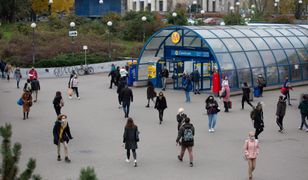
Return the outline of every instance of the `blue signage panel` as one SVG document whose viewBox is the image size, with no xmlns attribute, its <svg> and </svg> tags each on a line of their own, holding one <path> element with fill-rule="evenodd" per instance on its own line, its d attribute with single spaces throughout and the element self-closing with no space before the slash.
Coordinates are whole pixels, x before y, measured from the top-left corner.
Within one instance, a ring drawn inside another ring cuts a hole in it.
<svg viewBox="0 0 308 180">
<path fill-rule="evenodd" d="M 206 58 L 210 57 L 210 56 L 209 52 L 199 51 L 183 50 L 171 50 L 171 55 L 174 56 L 189 57 L 201 57 Z"/>
</svg>

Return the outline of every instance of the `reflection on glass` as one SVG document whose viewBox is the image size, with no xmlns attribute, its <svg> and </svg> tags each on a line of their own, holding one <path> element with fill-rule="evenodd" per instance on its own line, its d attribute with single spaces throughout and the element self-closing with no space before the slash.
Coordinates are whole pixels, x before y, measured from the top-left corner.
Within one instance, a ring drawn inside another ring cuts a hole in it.
<svg viewBox="0 0 308 180">
<path fill-rule="evenodd" d="M 308 79 L 308 64 L 302 64 L 303 77 L 304 79 Z"/>
<path fill-rule="evenodd" d="M 258 50 L 268 50 L 269 48 L 265 41 L 263 39 L 259 38 L 251 38 L 251 41 L 254 43 Z"/>
<path fill-rule="evenodd" d="M 241 70 L 237 70 L 238 74 L 238 78 L 239 80 L 238 84 L 240 88 L 241 86 L 243 83 L 243 82 L 247 82 L 249 87 L 250 86 L 252 85 L 251 78 L 251 74 L 250 69 L 239 69 Z"/>
<path fill-rule="evenodd" d="M 267 36 L 271 36 L 269 33 L 261 29 L 253 29 L 254 33 L 255 32 L 259 35 L 263 37 Z"/>
<path fill-rule="evenodd" d="M 277 42 L 275 38 L 271 37 L 267 37 L 269 38 L 263 38 L 267 43 L 270 47 L 272 49 L 281 49 L 281 47 L 278 42 Z"/>
<path fill-rule="evenodd" d="M 287 38 L 283 37 L 278 37 L 276 38 L 283 48 L 293 48 L 293 47 L 289 41 L 288 42 Z"/>
<path fill-rule="evenodd" d="M 297 51 L 300 59 L 302 63 L 303 62 L 308 62 L 308 54 L 307 50 L 303 49 L 298 49 Z"/>
<path fill-rule="evenodd" d="M 246 54 L 242 52 L 240 53 L 233 53 L 231 54 L 235 63 L 235 64 L 237 68 L 238 69 L 249 68 L 249 65 L 247 59 L 245 55 Z"/>
<path fill-rule="evenodd" d="M 234 37 L 245 37 L 245 35 L 239 31 L 235 29 L 226 29 L 225 31 L 232 35 Z"/>
<path fill-rule="evenodd" d="M 285 78 L 288 77 L 289 77 L 289 66 L 279 66 L 278 69 L 279 67 L 280 82 L 280 83 L 284 83 L 285 82 Z"/>
<path fill-rule="evenodd" d="M 301 80 L 301 69 L 299 64 L 294 64 L 296 65 L 291 65 L 291 79 L 292 81 L 296 81 Z"/>
<path fill-rule="evenodd" d="M 302 43 L 298 38 L 294 37 L 288 37 L 288 38 L 292 44 L 293 44 L 294 48 L 304 48 L 303 44 Z"/>
<path fill-rule="evenodd" d="M 216 35 L 218 36 L 216 37 L 223 38 L 227 38 L 231 37 L 229 34 L 222 30 L 211 30 L 211 32 L 215 34 Z"/>
<path fill-rule="evenodd" d="M 230 51 L 243 51 L 239 44 L 233 39 L 222 39 L 222 40 L 225 44 L 229 50 Z"/>
<path fill-rule="evenodd" d="M 204 38 L 217 38 L 214 34 L 207 30 L 196 30 L 196 32 L 202 36 Z"/>
<path fill-rule="evenodd" d="M 274 57 L 271 51 L 260 51 L 261 56 L 266 67 L 267 66 L 272 65 L 276 65 L 276 62 Z"/>
<path fill-rule="evenodd" d="M 146 49 L 158 49 L 161 44 L 165 38 L 166 37 L 160 37 L 158 38 L 153 38 L 149 44 L 147 45 Z"/>
<path fill-rule="evenodd" d="M 251 67 L 263 67 L 263 64 L 260 56 L 258 52 L 248 52 L 246 53 L 250 63 Z"/>
<path fill-rule="evenodd" d="M 252 68 L 253 82 L 253 86 L 256 86 L 257 84 L 258 75 L 262 74 L 263 77 L 265 77 L 264 70 L 264 68 Z"/>
<path fill-rule="evenodd" d="M 308 38 L 306 37 L 299 37 L 299 38 L 306 48 L 308 47 Z"/>
<path fill-rule="evenodd" d="M 265 31 L 269 32 L 272 36 L 281 36 L 283 35 L 274 29 L 268 29 Z"/>
<path fill-rule="evenodd" d="M 222 77 L 227 76 L 228 78 L 230 88 L 239 88 L 237 81 L 237 78 L 236 71 L 232 70 L 227 70 L 229 71 L 222 71 Z"/>
<path fill-rule="evenodd" d="M 287 64 L 288 66 L 288 63 L 289 65 L 288 60 L 283 50 L 275 50 L 273 51 L 275 58 L 276 56 L 276 60 L 278 64 Z"/>
<path fill-rule="evenodd" d="M 247 38 L 239 38 L 237 39 L 239 43 L 243 48 L 243 49 L 247 51 L 256 50 L 255 46 L 253 45 L 251 41 Z"/>
<path fill-rule="evenodd" d="M 299 59 L 295 50 L 285 50 L 286 53 L 288 57 L 290 64 L 299 64 Z"/>
<path fill-rule="evenodd" d="M 220 54 L 216 54 L 217 59 L 220 65 L 220 67 L 222 70 L 226 70 L 235 69 L 234 64 L 229 53 L 218 53 Z"/>
<path fill-rule="evenodd" d="M 278 71 L 276 66 L 269 66 L 267 67 L 266 67 L 267 83 L 269 85 L 278 84 Z"/>
<path fill-rule="evenodd" d="M 215 52 L 227 52 L 227 50 L 225 46 L 223 44 L 219 39 L 209 39 L 205 40 L 207 41 L 209 45 L 213 50 Z"/>
</svg>

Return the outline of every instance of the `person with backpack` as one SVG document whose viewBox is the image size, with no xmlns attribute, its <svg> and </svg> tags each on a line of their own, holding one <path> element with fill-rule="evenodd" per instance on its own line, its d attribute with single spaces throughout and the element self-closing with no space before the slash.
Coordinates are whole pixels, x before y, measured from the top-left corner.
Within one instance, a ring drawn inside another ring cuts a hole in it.
<svg viewBox="0 0 308 180">
<path fill-rule="evenodd" d="M 298 107 L 299 110 L 300 108 L 301 120 L 301 125 L 299 126 L 299 130 L 302 130 L 304 125 L 306 128 L 306 132 L 308 132 L 308 126 L 306 120 L 308 117 L 308 97 L 306 94 L 305 96 L 304 94 L 303 99 L 300 103 Z"/>
<path fill-rule="evenodd" d="M 197 67 L 196 66 L 194 70 L 191 74 L 192 79 L 193 83 L 193 86 L 194 94 L 200 94 L 200 90 L 199 92 L 200 86 L 200 81 L 199 83 L 200 79 L 200 74 Z"/>
<path fill-rule="evenodd" d="M 283 132 L 284 132 L 283 124 L 283 120 L 286 112 L 286 102 L 283 97 L 284 96 L 279 96 L 279 99 L 277 105 L 276 114 L 277 118 L 276 116 L 276 122 L 279 127 L 279 130 L 278 131 L 282 133 Z"/>
<path fill-rule="evenodd" d="M 32 103 L 32 96 L 30 91 L 27 91 L 23 92 L 23 93 L 21 98 L 23 103 L 22 105 L 23 109 L 23 120 L 28 119 L 29 117 L 30 107 L 31 109 Z"/>
<path fill-rule="evenodd" d="M 17 67 L 14 72 L 14 76 L 17 82 L 17 87 L 19 90 L 19 87 L 20 81 L 22 77 L 21 72 L 19 67 Z"/>
<path fill-rule="evenodd" d="M 34 93 L 35 97 L 34 103 L 35 102 L 37 102 L 38 92 L 39 90 L 40 92 L 40 85 L 39 81 L 35 78 L 31 81 L 32 93 Z"/>
<path fill-rule="evenodd" d="M 250 93 L 251 91 L 249 87 L 248 86 L 247 82 L 244 82 L 242 88 L 242 93 L 243 91 L 242 96 L 242 110 L 244 109 L 244 105 L 245 101 L 253 108 L 253 106 L 250 101 Z"/>
<path fill-rule="evenodd" d="M 163 117 L 164 111 L 167 107 L 167 104 L 166 99 L 163 93 L 164 92 L 160 92 L 158 96 L 159 97 L 156 97 L 155 107 L 154 108 L 158 110 L 159 114 L 159 122 L 160 120 L 159 124 L 161 124 L 163 120 Z"/>
<path fill-rule="evenodd" d="M 187 148 L 189 155 L 190 163 L 190 167 L 193 167 L 193 151 L 195 130 L 194 126 L 190 123 L 190 118 L 185 118 L 184 122 L 185 122 L 181 127 L 179 131 L 178 130 L 178 135 L 176 141 L 177 145 L 180 144 L 181 146 L 181 151 L 179 156 L 178 154 L 178 159 L 181 161 L 183 161 L 183 157 L 186 150 Z"/>
<path fill-rule="evenodd" d="M 288 105 L 291 106 L 292 106 L 290 102 L 290 90 L 294 90 L 293 89 L 289 80 L 288 75 L 285 79 L 285 81 L 283 85 L 284 92 L 282 92 L 284 96 L 285 95 L 284 99 L 287 100 L 288 100 Z"/>
<path fill-rule="evenodd" d="M 222 82 L 222 88 L 220 97 L 224 98 L 223 99 L 224 106 L 225 110 L 224 112 L 229 112 L 229 110 L 231 107 L 230 94 L 230 90 L 228 78 L 229 77 L 225 76 L 223 81 Z"/>
<path fill-rule="evenodd" d="M 115 84 L 116 86 L 116 69 L 114 64 L 111 65 L 111 70 L 109 74 L 108 73 L 108 77 L 111 76 L 109 89 L 112 89 L 112 85 Z"/>
<path fill-rule="evenodd" d="M 137 155 L 136 150 L 138 147 L 137 142 L 139 142 L 139 133 L 138 128 L 134 123 L 133 119 L 132 118 L 128 118 L 124 129 L 123 140 L 124 145 L 126 150 L 127 155 L 126 162 L 129 163 L 130 161 L 130 151 L 132 151 L 134 160 L 134 167 L 137 167 Z"/>
<path fill-rule="evenodd" d="M 252 180 L 252 174 L 256 167 L 256 160 L 259 153 L 259 147 L 260 149 L 259 142 L 256 138 L 255 140 L 255 136 L 254 132 L 249 132 L 249 137 L 247 140 L 246 139 L 243 147 L 244 153 L 244 157 L 248 162 L 248 172 L 249 180 Z"/>
<path fill-rule="evenodd" d="M 78 100 L 80 100 L 80 98 L 78 88 L 78 83 L 79 83 L 77 75 L 73 75 L 75 76 L 71 79 L 70 83 L 70 87 L 76 95 Z M 72 99 L 72 93 L 69 97 L 69 99 Z"/>
<path fill-rule="evenodd" d="M 167 68 L 165 67 L 164 67 L 161 73 L 162 83 L 162 91 L 165 91 L 166 87 L 166 83 L 167 79 L 169 76 L 169 72 Z"/>
<path fill-rule="evenodd" d="M 153 84 L 150 79 L 149 81 L 148 79 L 147 92 L 147 100 L 148 102 L 146 106 L 145 107 L 149 108 L 150 106 L 150 100 L 152 100 L 152 101 L 155 105 L 154 99 L 157 95 L 155 91 L 155 89 Z"/>
<path fill-rule="evenodd" d="M 258 135 L 259 136 L 262 131 L 263 133 L 264 128 L 263 113 L 262 104 L 263 104 L 262 102 L 258 102 L 257 106 L 253 110 L 250 115 L 252 120 L 253 120 L 253 124 L 255 129 L 255 139 L 258 139 Z"/>
<path fill-rule="evenodd" d="M 57 154 L 58 152 L 57 160 L 61 162 L 61 158 L 60 147 L 62 143 L 64 147 L 65 162 L 70 163 L 71 161 L 68 156 L 68 146 L 69 140 L 72 140 L 73 138 L 71 134 L 69 124 L 67 121 L 67 116 L 65 115 L 59 115 L 57 118 L 57 120 L 54 125 L 53 130 L 53 135 L 54 139 L 53 140 L 55 145 L 57 145 Z"/>
<path fill-rule="evenodd" d="M 192 83 L 191 78 L 188 74 L 184 74 L 183 77 L 183 84 L 186 98 L 185 102 L 189 102 L 187 103 L 191 102 L 190 96 L 190 92 L 192 89 Z"/>
<path fill-rule="evenodd" d="M 61 109 L 64 105 L 64 102 L 60 91 L 57 91 L 53 101 L 54 108 L 57 115 L 58 117 L 61 113 Z"/>
<path fill-rule="evenodd" d="M 125 84 L 125 86 L 122 90 L 120 95 L 121 105 L 122 103 L 123 110 L 125 114 L 125 118 L 128 118 L 129 117 L 130 103 L 133 102 L 133 93 L 131 89 L 129 88 L 127 84 Z"/>
<path fill-rule="evenodd" d="M 24 92 L 27 91 L 32 93 L 32 91 L 31 80 L 29 79 L 27 79 L 27 81 L 24 86 L 23 90 Z"/>
<path fill-rule="evenodd" d="M 260 97 L 263 97 L 263 90 L 265 86 L 266 88 L 266 83 L 265 79 L 262 74 L 259 74 L 257 80 L 257 86 L 260 90 Z"/>
<path fill-rule="evenodd" d="M 184 121 L 187 117 L 187 116 L 184 112 L 184 108 L 179 108 L 178 111 L 178 113 L 176 117 L 178 124 L 177 129 L 179 130 L 182 125 L 184 122 Z"/>
<path fill-rule="evenodd" d="M 206 103 L 206 107 L 205 107 L 207 111 L 208 119 L 209 132 L 213 132 L 216 130 L 214 130 L 216 123 L 217 117 L 217 113 L 221 111 L 220 110 L 217 102 L 211 94 L 206 100 L 205 103 Z"/>
</svg>

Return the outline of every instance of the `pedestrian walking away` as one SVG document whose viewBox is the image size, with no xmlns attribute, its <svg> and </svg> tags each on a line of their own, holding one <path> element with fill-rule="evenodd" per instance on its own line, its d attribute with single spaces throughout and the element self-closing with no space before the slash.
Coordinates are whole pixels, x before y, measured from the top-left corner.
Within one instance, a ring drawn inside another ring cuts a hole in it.
<svg viewBox="0 0 308 180">
<path fill-rule="evenodd" d="M 34 67 L 32 67 L 30 71 L 28 73 L 28 77 L 30 80 L 31 82 L 34 78 L 38 79 L 38 74 Z"/>
<path fill-rule="evenodd" d="M 27 91 L 23 92 L 23 93 L 21 98 L 23 102 L 22 106 L 23 108 L 23 120 L 28 119 L 29 119 L 29 115 L 30 109 L 32 105 L 32 96 L 30 91 Z"/>
<path fill-rule="evenodd" d="M 59 115 L 57 118 L 57 120 L 54 125 L 53 132 L 54 144 L 57 145 L 57 155 L 58 153 L 57 160 L 60 161 L 61 161 L 61 152 L 60 154 L 61 148 L 61 144 L 62 144 L 64 148 L 65 162 L 69 163 L 72 161 L 69 159 L 68 152 L 68 146 L 69 140 L 72 140 L 73 138 L 71 134 L 71 133 L 68 121 L 67 120 L 67 116 L 65 115 Z"/>
<path fill-rule="evenodd" d="M 32 93 L 32 89 L 31 80 L 29 79 L 27 79 L 27 81 L 24 85 L 23 91 L 28 91 L 28 92 Z"/>
<path fill-rule="evenodd" d="M 230 89 L 229 85 L 228 78 L 229 77 L 225 76 L 223 81 L 222 82 L 222 88 L 220 97 L 224 98 L 223 99 L 224 106 L 225 110 L 224 112 L 229 112 L 231 102 L 230 99 Z"/>
<path fill-rule="evenodd" d="M 285 95 L 284 99 L 288 101 L 288 105 L 291 106 L 292 106 L 291 102 L 289 101 L 291 100 L 290 97 L 290 90 L 294 90 L 293 89 L 289 80 L 288 75 L 285 79 L 285 81 L 283 87 L 284 91 L 283 95 Z"/>
<path fill-rule="evenodd" d="M 121 92 L 120 97 L 121 102 L 125 116 L 123 117 L 128 118 L 129 116 L 130 106 L 130 102 L 133 102 L 133 93 L 131 89 L 127 86 L 127 83 L 124 88 L 123 88 Z"/>
<path fill-rule="evenodd" d="M 125 87 L 125 83 L 120 81 L 118 82 L 117 91 L 118 97 L 119 109 L 122 108 L 121 96 L 121 92 L 124 88 Z"/>
<path fill-rule="evenodd" d="M 299 130 L 303 130 L 303 126 L 305 126 L 307 133 L 308 131 L 308 126 L 306 120 L 308 117 L 308 97 L 306 94 L 305 96 L 304 94 L 303 99 L 300 103 L 298 107 L 299 110 L 300 108 L 301 120 L 301 125 L 299 126 Z"/>
<path fill-rule="evenodd" d="M 120 75 L 120 81 L 124 83 L 125 84 L 127 84 L 127 80 L 128 74 L 127 69 L 126 71 L 125 67 L 122 67 L 122 69 L 121 67 L 119 71 Z"/>
<path fill-rule="evenodd" d="M 192 88 L 192 83 L 191 78 L 188 73 L 185 73 L 183 76 L 183 85 L 186 98 L 185 102 L 191 102 L 190 95 L 190 91 L 191 91 L 193 87 Z"/>
<path fill-rule="evenodd" d="M 250 101 L 250 93 L 251 91 L 249 87 L 248 86 L 247 82 L 244 82 L 242 88 L 242 109 L 244 109 L 244 104 L 246 101 L 248 105 L 249 104 L 253 109 L 253 106 Z"/>
<path fill-rule="evenodd" d="M 0 63 L 0 67 L 2 80 L 3 79 L 5 78 L 5 73 L 4 72 L 6 64 L 1 58 Z"/>
<path fill-rule="evenodd" d="M 5 67 L 4 71 L 7 77 L 7 81 L 10 81 L 10 74 L 14 71 L 12 69 L 12 65 L 8 63 L 7 63 Z"/>
<path fill-rule="evenodd" d="M 248 174 L 249 180 L 252 180 L 252 174 L 256 167 L 256 160 L 259 153 L 259 141 L 253 136 L 255 136 L 254 132 L 250 132 L 249 135 L 249 139 L 245 140 L 244 147 L 243 146 L 244 152 L 244 158 L 247 160 L 248 164 Z"/>
<path fill-rule="evenodd" d="M 35 98 L 34 101 L 35 102 L 37 102 L 38 92 L 39 90 L 40 92 L 41 87 L 40 89 L 40 84 L 38 80 L 35 78 L 31 81 L 32 93 L 33 93 Z"/>
<path fill-rule="evenodd" d="M 282 97 L 284 96 L 279 96 L 278 103 L 277 101 L 276 117 L 276 122 L 279 127 L 279 130 L 278 131 L 282 133 L 283 131 L 284 133 L 283 120 L 286 113 L 286 102 L 284 98 Z"/>
<path fill-rule="evenodd" d="M 61 109 L 64 105 L 64 102 L 60 91 L 57 91 L 53 101 L 54 108 L 57 115 L 58 117 L 61 113 Z"/>
<path fill-rule="evenodd" d="M 180 144 L 181 146 L 181 151 L 179 156 L 178 154 L 178 159 L 183 162 L 183 158 L 186 150 L 187 149 L 189 154 L 190 166 L 193 167 L 193 152 L 194 140 L 195 130 L 194 126 L 190 123 L 190 119 L 189 118 L 185 118 L 184 122 L 186 123 L 182 126 L 178 132 L 178 135 L 176 141 L 177 145 Z"/>
<path fill-rule="evenodd" d="M 178 111 L 178 113 L 176 117 L 178 124 L 177 129 L 179 130 L 182 125 L 183 123 L 184 125 L 184 121 L 187 117 L 187 116 L 184 112 L 184 108 L 179 108 Z"/>
<path fill-rule="evenodd" d="M 134 160 L 134 167 L 137 167 L 137 155 L 136 150 L 138 147 L 137 142 L 139 142 L 139 133 L 138 128 L 134 123 L 133 119 L 132 118 L 128 118 L 124 129 L 123 140 L 124 146 L 126 150 L 126 156 L 127 154 L 126 162 L 129 163 L 130 161 L 130 151 L 132 151 Z"/>
<path fill-rule="evenodd" d="M 148 79 L 147 92 L 147 102 L 148 100 L 146 107 L 149 108 L 150 106 L 150 100 L 152 100 L 153 104 L 154 102 L 155 104 L 154 99 L 157 95 L 155 91 L 155 89 L 153 83 L 149 80 Z"/>
<path fill-rule="evenodd" d="M 208 121 L 209 132 L 213 132 L 216 130 L 214 130 L 216 123 L 217 117 L 217 113 L 220 112 L 220 109 L 217 102 L 211 94 L 206 100 L 206 102 L 205 100 L 206 105 L 205 107 L 207 111 L 208 119 L 209 123 Z"/>
<path fill-rule="evenodd" d="M 167 107 L 167 104 L 166 99 L 163 93 L 164 92 L 160 92 L 157 98 L 156 99 L 155 105 L 155 109 L 157 109 L 159 113 L 159 124 L 161 124 L 163 120 L 163 117 L 164 111 Z"/>
<path fill-rule="evenodd" d="M 161 73 L 162 83 L 162 90 L 165 91 L 167 82 L 167 78 L 169 77 L 169 72 L 167 68 L 165 67 L 164 67 Z"/>
<path fill-rule="evenodd" d="M 193 83 L 193 86 L 194 94 L 200 94 L 200 89 L 199 91 L 200 87 L 200 74 L 198 70 L 198 69 L 197 65 L 194 70 L 191 74 L 192 79 Z"/>
<path fill-rule="evenodd" d="M 264 127 L 264 123 L 263 118 L 264 120 L 263 113 L 263 104 L 262 102 L 258 102 L 257 106 L 256 107 L 251 113 L 251 119 L 253 120 L 253 124 L 255 129 L 255 139 L 258 139 L 258 135 L 259 136 L 262 131 L 263 133 Z"/>
<path fill-rule="evenodd" d="M 74 93 L 75 93 L 78 100 L 80 99 L 78 88 L 78 85 L 79 83 L 77 75 L 73 75 L 75 76 L 71 79 L 70 86 Z M 72 95 L 68 97 L 70 98 L 71 99 L 72 99 Z"/>
<path fill-rule="evenodd" d="M 112 85 L 115 84 L 113 85 L 117 85 L 116 82 L 116 74 L 117 76 L 116 71 L 117 71 L 114 64 L 111 65 L 111 70 L 109 74 L 108 73 L 108 77 L 111 76 L 110 83 L 110 84 L 109 88 L 112 89 Z"/>
<path fill-rule="evenodd" d="M 21 72 L 19 67 L 17 67 L 14 72 L 14 78 L 16 79 L 17 85 L 18 90 L 20 86 L 19 86 L 21 78 L 22 78 Z"/>
<path fill-rule="evenodd" d="M 265 79 L 262 74 L 259 74 L 257 80 L 257 86 L 260 90 L 260 96 L 263 97 L 263 90 L 265 86 L 266 88 L 266 83 Z"/>
</svg>

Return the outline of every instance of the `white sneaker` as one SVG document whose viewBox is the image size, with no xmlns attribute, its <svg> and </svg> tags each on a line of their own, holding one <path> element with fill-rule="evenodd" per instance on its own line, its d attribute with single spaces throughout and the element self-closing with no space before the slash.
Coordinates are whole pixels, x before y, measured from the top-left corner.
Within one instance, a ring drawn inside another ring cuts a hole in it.
<svg viewBox="0 0 308 180">
<path fill-rule="evenodd" d="M 128 159 L 126 159 L 126 162 L 129 163 L 131 161 Z"/>
<path fill-rule="evenodd" d="M 72 99 L 72 96 L 69 96 L 69 99 Z"/>
<path fill-rule="evenodd" d="M 213 131 L 211 130 L 213 129 L 209 129 L 209 132 Z"/>
<path fill-rule="evenodd" d="M 306 132 L 308 132 L 308 129 L 306 129 Z"/>
<path fill-rule="evenodd" d="M 212 132 L 216 131 L 214 129 L 214 128 L 212 128 Z"/>
<path fill-rule="evenodd" d="M 80 100 L 80 97 L 77 97 L 78 100 Z"/>
</svg>

